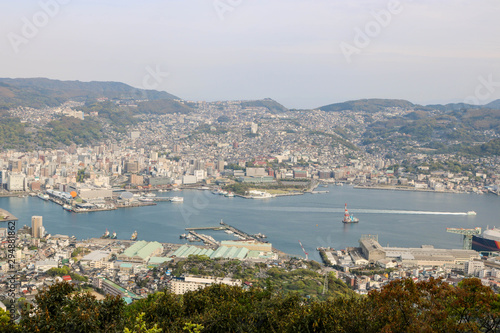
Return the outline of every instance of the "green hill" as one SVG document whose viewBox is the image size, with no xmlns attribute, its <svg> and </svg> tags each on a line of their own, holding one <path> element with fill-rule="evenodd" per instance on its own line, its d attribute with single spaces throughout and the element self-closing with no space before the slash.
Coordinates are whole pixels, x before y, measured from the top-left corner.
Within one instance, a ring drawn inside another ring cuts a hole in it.
<svg viewBox="0 0 500 333">
<path fill-rule="evenodd" d="M 264 107 L 268 109 L 271 113 L 279 113 L 288 111 L 288 109 L 279 103 L 269 98 L 266 98 L 261 100 L 247 101 L 242 102 L 241 105 L 243 108 L 250 107 Z"/>
<path fill-rule="evenodd" d="M 152 100 L 165 99 L 178 99 L 180 98 L 166 92 L 151 90 L 146 90 L 135 88 L 123 83 L 115 82 L 100 82 L 94 81 L 90 82 L 53 80 L 45 78 L 22 78 L 16 79 L 4 78 L 0 78 L 0 105 L 14 106 L 27 106 L 36 108 L 40 108 L 46 106 L 57 106 L 69 100 L 82 101 L 92 100 L 97 98 L 120 99 L 147 99 Z"/>
<path fill-rule="evenodd" d="M 485 105 L 484 107 L 494 109 L 500 109 L 500 99 L 498 99 L 496 100 L 491 102 Z"/>
<path fill-rule="evenodd" d="M 325 106 L 319 107 L 318 109 L 325 111 L 339 112 L 344 111 L 362 111 L 372 113 L 382 111 L 390 107 L 398 107 L 407 109 L 416 107 L 416 105 L 410 102 L 405 100 L 393 99 L 362 99 L 360 100 L 346 101 L 346 102 L 330 104 Z"/>
</svg>

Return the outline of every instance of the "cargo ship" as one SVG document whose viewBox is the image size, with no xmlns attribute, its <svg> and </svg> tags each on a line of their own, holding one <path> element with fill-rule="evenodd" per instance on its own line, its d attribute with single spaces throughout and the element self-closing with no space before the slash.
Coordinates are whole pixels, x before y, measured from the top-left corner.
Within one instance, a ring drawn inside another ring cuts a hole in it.
<svg viewBox="0 0 500 333">
<path fill-rule="evenodd" d="M 493 227 L 492 229 L 488 229 L 483 232 L 481 236 L 477 236 L 473 235 L 472 242 L 472 249 L 477 251 L 484 252 L 493 252 L 500 251 L 500 229 Z"/>
<path fill-rule="evenodd" d="M 345 210 L 344 217 L 342 221 L 344 223 L 358 223 L 359 221 L 359 219 L 350 214 L 349 213 L 347 208 L 347 204 L 345 204 Z"/>
</svg>

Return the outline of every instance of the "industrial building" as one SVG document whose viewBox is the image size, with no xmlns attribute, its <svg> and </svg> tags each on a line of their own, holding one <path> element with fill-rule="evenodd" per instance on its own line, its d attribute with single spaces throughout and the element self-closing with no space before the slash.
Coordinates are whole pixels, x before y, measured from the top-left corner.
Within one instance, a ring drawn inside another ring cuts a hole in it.
<svg viewBox="0 0 500 333">
<path fill-rule="evenodd" d="M 359 242 L 363 256 L 370 262 L 379 262 L 383 265 L 387 265 L 388 260 L 393 261 L 404 266 L 445 266 L 449 268 L 456 268 L 463 269 L 465 263 L 476 259 L 480 259 L 479 253 L 473 250 L 455 249 L 437 249 L 430 245 L 423 245 L 419 248 L 386 247 L 382 247 L 374 237 L 362 237 Z"/>
<path fill-rule="evenodd" d="M 117 259 L 130 262 L 147 263 L 151 257 L 161 254 L 163 251 L 163 247 L 160 243 L 155 241 L 153 242 L 139 241 L 134 244 L 125 250 L 123 253 L 119 254 Z"/>
<path fill-rule="evenodd" d="M 105 294 L 113 296 L 119 296 L 123 298 L 128 305 L 134 300 L 140 299 L 141 297 L 129 291 L 109 280 L 103 277 L 98 277 L 93 280 L 93 285 L 95 288 L 102 289 Z"/>
<path fill-rule="evenodd" d="M 212 259 L 220 258 L 221 259 L 255 260 L 257 261 L 277 258 L 276 254 L 272 252 L 272 244 L 268 243 L 227 241 L 222 241 L 221 246 L 214 250 L 213 249 L 187 245 L 183 245 L 172 254 L 171 257 L 180 258 L 187 258 L 191 255 L 204 255 Z"/>
</svg>

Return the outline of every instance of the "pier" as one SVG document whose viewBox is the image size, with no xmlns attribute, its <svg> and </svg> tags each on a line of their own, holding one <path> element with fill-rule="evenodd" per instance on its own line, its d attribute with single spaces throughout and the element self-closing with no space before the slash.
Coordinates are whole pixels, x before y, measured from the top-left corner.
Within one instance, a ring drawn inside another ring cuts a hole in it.
<svg viewBox="0 0 500 333">
<path fill-rule="evenodd" d="M 14 215 L 9 212 L 5 210 L 0 208 L 0 222 L 13 222 L 18 220 L 18 218 L 14 216 Z"/>
<path fill-rule="evenodd" d="M 199 230 L 213 230 L 218 231 L 225 230 L 229 230 L 235 235 L 242 240 L 255 240 L 266 243 L 265 235 L 261 235 L 264 237 L 257 237 L 262 234 L 252 235 L 245 232 L 225 223 L 221 220 L 220 226 L 216 226 L 196 227 L 185 228 L 185 230 L 198 239 L 209 245 L 214 245 L 213 241 L 209 241 L 205 242 L 204 238 L 200 237 L 205 235 L 198 234 L 196 231 Z M 217 242 L 214 243 L 217 244 Z"/>
<path fill-rule="evenodd" d="M 206 245 L 208 245 L 212 247 L 218 247 L 219 245 L 219 243 L 214 240 L 210 237 L 206 235 L 200 234 L 192 230 L 188 232 L 190 233 L 189 234 L 196 238 L 198 240 L 202 242 Z"/>
</svg>

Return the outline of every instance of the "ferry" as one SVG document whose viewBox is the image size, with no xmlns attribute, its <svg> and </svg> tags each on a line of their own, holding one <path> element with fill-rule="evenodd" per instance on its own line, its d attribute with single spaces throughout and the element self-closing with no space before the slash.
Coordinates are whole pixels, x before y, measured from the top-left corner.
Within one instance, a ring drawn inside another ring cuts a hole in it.
<svg viewBox="0 0 500 333">
<path fill-rule="evenodd" d="M 45 201 L 47 201 L 49 199 L 49 195 L 41 193 L 40 193 L 36 196 L 39 198 Z"/>
<path fill-rule="evenodd" d="M 347 224 L 348 223 L 358 223 L 359 221 L 359 219 L 350 214 L 349 213 L 347 209 L 347 204 L 345 204 L 345 210 L 344 217 L 342 221 L 342 222 Z"/>
<path fill-rule="evenodd" d="M 135 241 L 137 240 L 137 235 L 138 237 L 137 231 L 134 231 L 134 232 L 131 236 L 130 240 Z"/>
<path fill-rule="evenodd" d="M 468 210 L 467 215 L 474 216 L 478 214 L 474 211 L 469 211 Z"/>
</svg>

